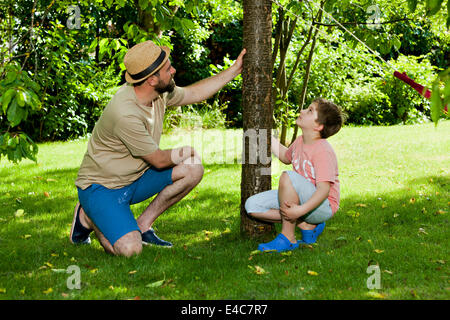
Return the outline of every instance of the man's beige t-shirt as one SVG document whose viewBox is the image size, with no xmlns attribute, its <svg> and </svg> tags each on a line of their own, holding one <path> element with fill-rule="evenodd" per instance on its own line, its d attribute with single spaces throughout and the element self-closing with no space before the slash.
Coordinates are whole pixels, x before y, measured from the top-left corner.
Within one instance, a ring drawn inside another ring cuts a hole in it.
<svg viewBox="0 0 450 320">
<path fill-rule="evenodd" d="M 120 88 L 106 107 L 95 126 L 88 143 L 88 147 L 79 170 L 75 185 L 84 190 L 92 184 L 99 184 L 110 189 L 117 189 L 130 184 L 138 179 L 151 166 L 141 158 L 157 150 L 162 132 L 164 115 L 166 106 L 178 106 L 184 97 L 184 90 L 176 86 L 173 92 L 160 95 L 150 106 L 139 104 L 133 86 L 125 84 Z"/>
</svg>

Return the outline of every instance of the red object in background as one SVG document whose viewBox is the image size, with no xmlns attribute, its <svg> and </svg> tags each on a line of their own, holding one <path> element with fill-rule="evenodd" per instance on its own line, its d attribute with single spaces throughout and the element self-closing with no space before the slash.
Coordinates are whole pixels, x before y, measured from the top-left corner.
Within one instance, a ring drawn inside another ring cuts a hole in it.
<svg viewBox="0 0 450 320">
<path fill-rule="evenodd" d="M 395 70 L 394 75 L 395 77 L 401 80 L 409 85 L 414 89 L 420 94 L 425 97 L 425 98 L 430 99 L 431 95 L 431 91 L 423 86 L 417 83 L 413 80 L 407 76 L 406 72 L 401 73 Z M 448 107 L 449 106 L 445 105 L 444 110 L 445 113 L 449 112 L 448 111 Z"/>
<path fill-rule="evenodd" d="M 417 83 L 413 80 L 407 76 L 405 72 L 401 73 L 397 71 L 395 71 L 394 74 L 394 76 L 406 83 L 408 84 L 420 94 L 425 97 L 425 98 L 430 99 L 431 95 L 431 91 L 428 89 L 424 92 L 425 87 Z"/>
</svg>

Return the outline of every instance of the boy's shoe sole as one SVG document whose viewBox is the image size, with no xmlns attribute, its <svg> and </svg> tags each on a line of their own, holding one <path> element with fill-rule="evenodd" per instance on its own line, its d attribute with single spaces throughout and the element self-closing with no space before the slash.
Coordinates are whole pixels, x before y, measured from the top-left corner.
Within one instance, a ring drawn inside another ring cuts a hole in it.
<svg viewBox="0 0 450 320">
<path fill-rule="evenodd" d="M 78 202 L 74 210 L 73 219 L 70 234 L 70 241 L 74 244 L 90 244 L 91 242 L 89 234 L 93 231 L 84 227 L 81 223 L 79 219 L 79 213 L 81 208 L 81 204 Z"/>
</svg>

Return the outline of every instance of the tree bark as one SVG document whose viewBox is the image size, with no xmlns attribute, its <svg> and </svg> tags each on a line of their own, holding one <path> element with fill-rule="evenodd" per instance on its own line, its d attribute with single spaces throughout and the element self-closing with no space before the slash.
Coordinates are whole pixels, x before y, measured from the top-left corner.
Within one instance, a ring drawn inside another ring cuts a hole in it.
<svg viewBox="0 0 450 320">
<path fill-rule="evenodd" d="M 270 0 L 243 0 L 244 19 L 243 30 L 243 42 L 247 52 L 244 58 L 243 79 L 243 91 L 242 95 L 243 105 L 243 128 L 244 132 L 243 143 L 243 149 L 241 191 L 241 232 L 252 237 L 275 232 L 273 223 L 267 223 L 250 218 L 245 211 L 245 202 L 252 195 L 271 189 L 271 140 L 272 116 L 273 112 L 271 100 L 272 90 L 272 67 L 271 44 L 272 22 L 272 4 Z"/>
</svg>

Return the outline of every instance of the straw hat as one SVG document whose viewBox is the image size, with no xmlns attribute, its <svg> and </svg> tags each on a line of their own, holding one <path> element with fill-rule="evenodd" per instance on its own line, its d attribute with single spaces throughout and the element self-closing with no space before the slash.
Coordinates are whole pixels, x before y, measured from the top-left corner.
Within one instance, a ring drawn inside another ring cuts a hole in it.
<svg viewBox="0 0 450 320">
<path fill-rule="evenodd" d="M 160 47 L 149 40 L 138 44 L 129 49 L 124 58 L 124 62 L 126 69 L 125 78 L 128 83 L 133 84 L 144 80 L 152 75 L 160 69 L 165 64 L 169 57 L 170 53 L 170 48 L 163 46 Z"/>
</svg>

